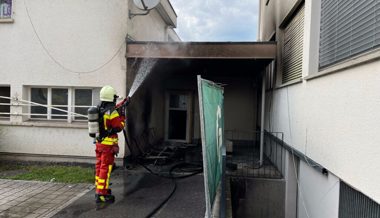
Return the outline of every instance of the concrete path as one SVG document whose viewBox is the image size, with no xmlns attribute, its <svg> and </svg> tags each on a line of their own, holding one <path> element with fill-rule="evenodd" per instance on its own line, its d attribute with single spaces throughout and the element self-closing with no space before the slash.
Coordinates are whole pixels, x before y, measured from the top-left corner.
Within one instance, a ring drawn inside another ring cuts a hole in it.
<svg viewBox="0 0 380 218">
<path fill-rule="evenodd" d="M 51 217 L 58 212 L 88 192 L 93 189 L 93 185 L 87 184 L 71 184 L 55 183 L 31 181 L 10 180 L 0 179 L 0 218 L 17 218 Z"/>
</svg>

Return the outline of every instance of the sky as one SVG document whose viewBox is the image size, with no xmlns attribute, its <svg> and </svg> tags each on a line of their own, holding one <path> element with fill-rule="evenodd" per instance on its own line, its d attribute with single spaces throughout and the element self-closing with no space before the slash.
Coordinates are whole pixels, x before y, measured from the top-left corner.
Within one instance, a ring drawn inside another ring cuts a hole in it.
<svg viewBox="0 0 380 218">
<path fill-rule="evenodd" d="M 183 41 L 255 41 L 257 37 L 259 0 L 170 0 L 171 3 L 177 14 L 177 27 L 175 30 Z"/>
</svg>

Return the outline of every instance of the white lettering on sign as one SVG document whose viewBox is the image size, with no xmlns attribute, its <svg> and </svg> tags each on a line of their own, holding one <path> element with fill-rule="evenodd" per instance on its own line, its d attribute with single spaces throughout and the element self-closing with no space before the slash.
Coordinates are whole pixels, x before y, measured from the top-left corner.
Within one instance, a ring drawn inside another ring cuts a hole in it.
<svg viewBox="0 0 380 218">
<path fill-rule="evenodd" d="M 219 122 L 222 116 L 221 112 L 221 108 L 220 105 L 218 105 L 216 113 L 216 140 L 217 148 L 218 162 L 221 163 L 221 150 L 223 137 L 222 136 L 222 127 L 219 127 Z"/>
</svg>

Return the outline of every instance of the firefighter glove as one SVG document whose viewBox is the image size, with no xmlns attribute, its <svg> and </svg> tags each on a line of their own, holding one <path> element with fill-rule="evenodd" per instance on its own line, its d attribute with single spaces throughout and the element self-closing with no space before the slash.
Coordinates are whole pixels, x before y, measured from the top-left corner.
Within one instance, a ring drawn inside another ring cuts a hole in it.
<svg viewBox="0 0 380 218">
<path fill-rule="evenodd" d="M 123 105 L 122 107 L 118 108 L 118 112 L 120 116 L 124 116 L 125 118 L 126 110 L 126 106 Z"/>
</svg>

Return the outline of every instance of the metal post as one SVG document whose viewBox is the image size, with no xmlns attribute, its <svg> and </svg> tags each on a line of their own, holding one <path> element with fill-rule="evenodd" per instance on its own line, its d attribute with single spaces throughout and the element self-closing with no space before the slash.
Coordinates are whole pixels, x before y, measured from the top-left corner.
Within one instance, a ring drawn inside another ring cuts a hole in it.
<svg viewBox="0 0 380 218">
<path fill-rule="evenodd" d="M 266 81 L 266 72 L 263 73 L 262 83 L 262 87 L 261 112 L 261 123 L 260 140 L 260 166 L 264 165 L 263 164 L 263 160 L 264 138 L 264 131 L 265 119 L 264 121 L 265 115 L 265 99 Z"/>
</svg>

